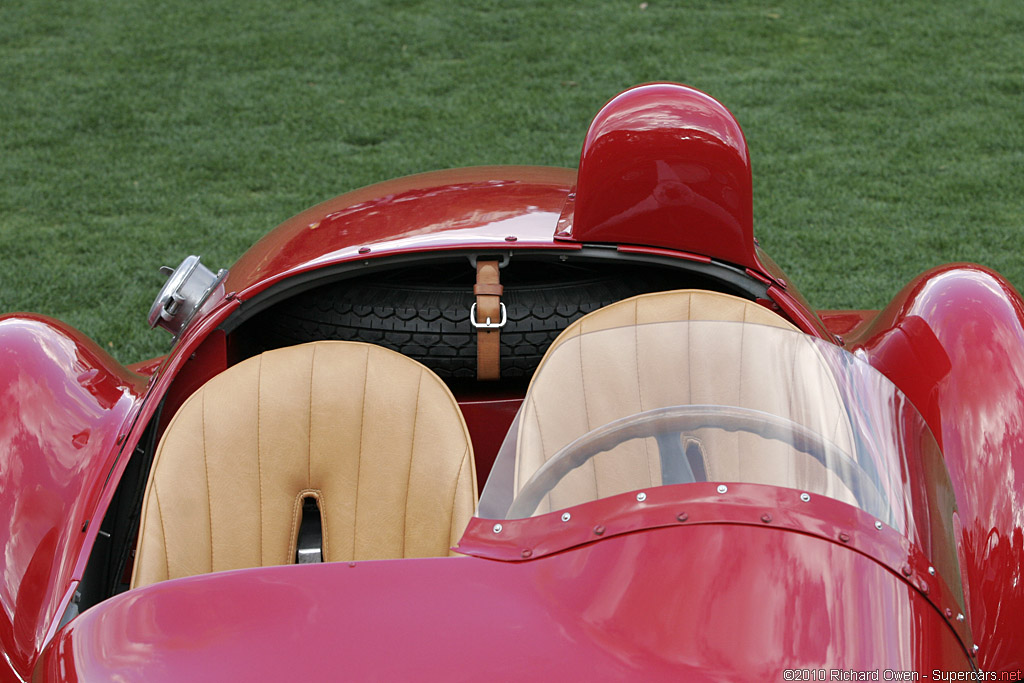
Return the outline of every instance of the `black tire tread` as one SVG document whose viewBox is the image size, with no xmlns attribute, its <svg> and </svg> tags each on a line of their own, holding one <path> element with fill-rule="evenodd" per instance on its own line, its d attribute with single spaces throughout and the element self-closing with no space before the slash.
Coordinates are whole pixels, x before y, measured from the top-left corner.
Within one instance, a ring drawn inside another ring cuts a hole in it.
<svg viewBox="0 0 1024 683">
<path fill-rule="evenodd" d="M 444 379 L 471 379 L 476 377 L 476 330 L 469 324 L 469 310 L 475 299 L 470 286 L 350 281 L 323 286 L 274 307 L 265 318 L 265 331 L 275 346 L 330 339 L 360 341 L 381 345 L 420 361 Z M 650 285 L 637 277 L 593 276 L 566 282 L 519 285 L 507 283 L 502 299 L 506 306 L 508 320 L 501 332 L 501 374 L 510 378 L 531 376 L 549 345 L 566 326 L 583 315 L 604 306 L 650 289 Z"/>
</svg>

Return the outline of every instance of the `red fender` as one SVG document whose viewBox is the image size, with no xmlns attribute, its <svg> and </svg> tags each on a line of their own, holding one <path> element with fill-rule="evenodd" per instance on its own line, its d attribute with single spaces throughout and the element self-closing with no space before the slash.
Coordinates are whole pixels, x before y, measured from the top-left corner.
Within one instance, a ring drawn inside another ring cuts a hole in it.
<svg viewBox="0 0 1024 683">
<path fill-rule="evenodd" d="M 1024 508 L 1024 302 L 1012 286 L 997 273 L 977 265 L 955 264 L 932 269 L 915 279 L 849 344 L 902 389 L 921 412 L 942 447 L 958 504 L 960 561 L 969 613 L 982 671 L 1021 670 L 1024 666 L 1024 629 L 1020 628 L 1020 615 L 1024 613 L 1024 565 L 1024 519 L 1019 512 Z"/>
</svg>

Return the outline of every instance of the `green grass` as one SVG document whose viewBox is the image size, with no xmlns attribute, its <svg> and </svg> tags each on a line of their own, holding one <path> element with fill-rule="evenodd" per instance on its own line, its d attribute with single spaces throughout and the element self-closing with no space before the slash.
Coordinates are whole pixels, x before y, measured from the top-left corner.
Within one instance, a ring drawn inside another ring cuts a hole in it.
<svg viewBox="0 0 1024 683">
<path fill-rule="evenodd" d="M 719 98 L 741 121 L 751 147 L 755 182 L 755 229 L 766 249 L 816 307 L 881 307 L 909 279 L 932 265 L 959 260 L 983 262 L 1024 287 L 1024 263 L 1017 247 L 1024 236 L 1024 5 L 1018 0 L 811 3 L 703 2 L 497 2 L 315 2 L 299 0 L 206 1 L 81 0 L 72 4 L 21 0 L 0 5 L 0 311 L 31 310 L 68 320 L 127 363 L 164 352 L 169 337 L 147 329 L 144 315 L 161 282 L 157 268 L 198 252 L 212 268 L 228 266 L 263 233 L 304 208 L 344 191 L 390 177 L 438 168 L 495 163 L 575 166 L 588 121 L 606 100 L 629 85 L 658 79 L 686 82 Z"/>
</svg>

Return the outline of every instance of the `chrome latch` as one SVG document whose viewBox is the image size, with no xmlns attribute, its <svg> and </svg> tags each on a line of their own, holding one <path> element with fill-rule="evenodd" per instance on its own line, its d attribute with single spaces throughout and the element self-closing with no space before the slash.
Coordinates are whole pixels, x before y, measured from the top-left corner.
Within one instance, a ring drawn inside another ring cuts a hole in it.
<svg viewBox="0 0 1024 683">
<path fill-rule="evenodd" d="M 507 314 L 506 307 L 504 302 L 500 302 L 500 322 L 493 324 L 489 316 L 484 323 L 477 322 L 476 314 L 477 304 L 473 303 L 471 306 L 469 319 L 471 324 L 474 328 L 494 329 L 504 327 L 507 321 Z"/>
<path fill-rule="evenodd" d="M 169 331 L 177 339 L 195 315 L 216 290 L 222 297 L 222 284 L 229 271 L 223 269 L 215 274 L 200 263 L 200 257 L 191 254 L 175 269 L 165 266 L 161 268 L 161 273 L 168 277 L 149 312 L 148 319 L 150 327 L 161 327 Z"/>
</svg>

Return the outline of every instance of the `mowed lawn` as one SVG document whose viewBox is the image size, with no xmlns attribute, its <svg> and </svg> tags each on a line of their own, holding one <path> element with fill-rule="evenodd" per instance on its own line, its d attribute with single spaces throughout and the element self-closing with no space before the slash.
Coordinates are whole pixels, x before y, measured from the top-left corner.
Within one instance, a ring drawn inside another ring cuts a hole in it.
<svg viewBox="0 0 1024 683">
<path fill-rule="evenodd" d="M 732 110 L 745 130 L 754 163 L 755 233 L 816 307 L 881 308 L 911 277 L 936 264 L 961 260 L 985 263 L 1024 287 L 1024 10 L 1022 0 L 861 2 L 497 2 L 315 2 L 302 0 L 192 1 L 81 0 L 71 3 L 13 0 L 0 3 L 0 312 L 33 311 L 61 318 L 93 337 L 125 363 L 164 353 L 170 336 L 147 329 L 145 315 L 162 281 L 157 268 L 197 252 L 212 268 L 227 267 L 262 234 L 310 205 L 364 184 L 419 171 L 476 164 L 576 165 L 587 123 L 605 101 L 629 85 L 656 80 L 682 81 L 710 93 Z"/>
</svg>

